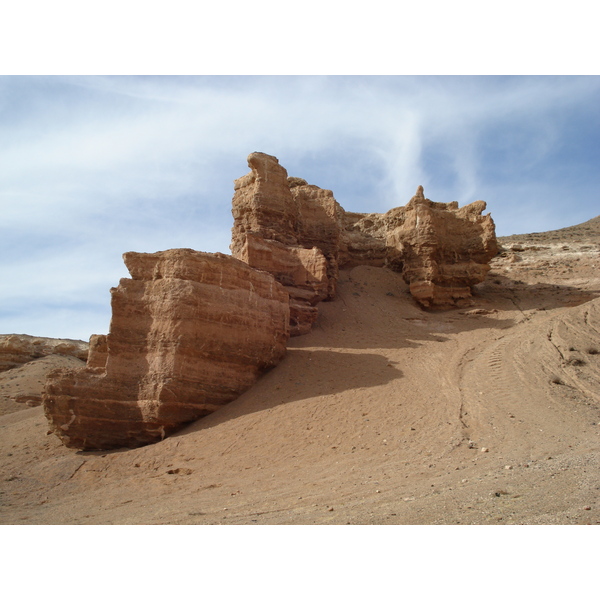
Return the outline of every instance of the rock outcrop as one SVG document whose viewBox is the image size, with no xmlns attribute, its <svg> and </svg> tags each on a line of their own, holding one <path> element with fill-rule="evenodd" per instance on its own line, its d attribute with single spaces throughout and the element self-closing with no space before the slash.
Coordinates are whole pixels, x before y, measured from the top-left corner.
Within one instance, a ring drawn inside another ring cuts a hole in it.
<svg viewBox="0 0 600 600">
<path fill-rule="evenodd" d="M 482 200 L 461 208 L 455 203 L 436 203 L 425 198 L 421 187 L 405 207 L 395 208 L 384 214 L 346 213 L 330 192 L 289 175 L 275 157 L 255 152 L 247 159 L 252 172 L 235 181 L 233 203 L 232 256 L 180 249 L 148 254 L 129 252 L 123 256 L 131 276 L 112 289 L 112 317 L 109 336 L 91 336 L 87 366 L 81 370 L 59 369 L 48 376 L 43 403 L 51 428 L 67 446 L 85 449 L 106 449 L 123 446 L 134 447 L 159 440 L 184 424 L 206 415 L 239 396 L 255 382 L 261 372 L 274 366 L 283 357 L 289 336 L 307 334 L 318 315 L 317 303 L 334 298 L 340 269 L 362 265 L 385 266 L 402 274 L 416 300 L 426 308 L 448 308 L 470 304 L 471 286 L 482 281 L 497 250 L 493 220 L 482 213 L 486 205 Z"/>
<path fill-rule="evenodd" d="M 132 279 L 122 279 L 118 287 L 111 290 L 112 316 L 109 335 L 92 338 L 90 358 L 87 368 L 77 371 L 59 369 L 48 376 L 44 394 L 44 409 L 52 429 L 67 446 L 82 449 L 106 449 L 125 446 L 134 447 L 157 441 L 187 423 L 206 415 L 234 399 L 251 386 L 262 372 L 274 366 L 284 355 L 289 334 L 289 301 L 287 292 L 270 274 L 253 269 L 230 256 L 177 249 L 151 254 L 129 252 L 123 256 Z"/>
<path fill-rule="evenodd" d="M 21 366 L 33 360 L 54 354 L 74 357 L 85 361 L 88 356 L 88 343 L 78 340 L 48 338 L 17 334 L 0 335 L 0 372 Z"/>
<path fill-rule="evenodd" d="M 471 304 L 471 287 L 482 282 L 490 268 L 489 263 L 498 251 L 494 224 L 490 215 L 482 215 L 487 205 L 482 201 L 476 201 L 459 209 L 457 202 L 445 203 L 432 202 L 424 196 L 423 189 L 420 185 L 416 193 L 406 206 L 392 209 L 384 214 L 368 214 L 346 213 L 341 237 L 340 266 L 344 267 L 361 265 L 386 266 L 401 273 L 410 287 L 411 294 L 425 308 L 448 309 Z"/>
<path fill-rule="evenodd" d="M 235 181 L 232 211 L 234 218 L 231 248 L 232 254 L 252 267 L 272 273 L 278 282 L 283 284 L 290 295 L 291 336 L 308 333 L 318 314 L 316 304 L 323 300 L 331 299 L 335 294 L 338 271 L 337 257 L 341 208 L 335 200 L 331 191 L 309 185 L 301 178 L 288 178 L 288 174 L 275 157 L 260 153 L 252 153 L 247 160 L 252 172 Z"/>
<path fill-rule="evenodd" d="M 291 335 L 307 334 L 317 317 L 317 303 L 334 298 L 339 269 L 362 265 L 385 266 L 402 273 L 414 297 L 423 307 L 446 309 L 470 304 L 472 286 L 482 281 L 489 268 L 489 262 L 497 252 L 494 223 L 489 215 L 484 216 L 485 202 L 479 201 L 460 208 L 457 203 L 437 203 L 425 198 L 422 186 L 406 206 L 392 209 L 384 214 L 347 213 L 336 201 L 331 191 L 318 188 L 297 177 L 290 177 L 274 156 L 253 152 L 247 159 L 252 172 L 235 181 L 232 213 L 234 218 L 231 248 L 233 255 L 255 268 L 268 271 L 285 286 L 290 296 Z"/>
<path fill-rule="evenodd" d="M 47 375 L 52 371 L 60 368 L 79 369 L 85 368 L 86 362 L 69 355 L 50 354 L 41 358 L 37 358 L 22 365 L 0 373 L 0 415 L 13 413 L 28 408 L 42 405 L 42 396 Z"/>
</svg>

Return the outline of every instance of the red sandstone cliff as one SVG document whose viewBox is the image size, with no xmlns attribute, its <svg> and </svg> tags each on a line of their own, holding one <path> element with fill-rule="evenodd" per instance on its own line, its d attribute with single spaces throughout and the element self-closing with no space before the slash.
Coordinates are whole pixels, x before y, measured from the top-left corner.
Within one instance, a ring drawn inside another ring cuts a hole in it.
<svg viewBox="0 0 600 600">
<path fill-rule="evenodd" d="M 482 201 L 477 201 L 458 209 L 457 202 L 445 203 L 434 202 L 424 197 L 423 189 L 420 185 L 416 194 L 406 206 L 392 209 L 384 214 L 367 214 L 347 213 L 342 234 L 343 253 L 340 259 L 340 266 L 355 266 L 363 264 L 375 266 L 385 266 L 402 273 L 404 279 L 410 286 L 410 292 L 421 305 L 427 308 L 447 309 L 470 304 L 472 286 L 482 282 L 490 268 L 489 263 L 498 251 L 493 220 L 490 215 L 482 215 L 487 205 Z"/>
<path fill-rule="evenodd" d="M 183 424 L 208 414 L 237 397 L 254 383 L 261 372 L 274 366 L 284 355 L 289 334 L 289 315 L 288 294 L 268 273 L 260 272 L 229 256 L 180 249 L 148 254 L 130 252 L 123 255 L 132 279 L 122 279 L 118 287 L 112 289 L 112 318 L 107 344 L 106 364 L 102 367 L 102 339 L 94 340 L 88 368 L 79 371 L 59 370 L 49 375 L 44 394 L 44 408 L 52 429 L 68 447 L 104 449 L 123 446 L 133 447 L 160 440 Z"/>
<path fill-rule="evenodd" d="M 482 215 L 486 203 L 479 201 L 459 209 L 457 203 L 436 203 L 424 198 L 422 187 L 405 207 L 395 208 L 384 214 L 346 213 L 330 192 L 289 175 L 275 157 L 255 152 L 247 159 L 252 172 L 235 181 L 233 203 L 232 257 L 183 249 L 147 254 L 128 252 L 123 257 L 132 277 L 112 290 L 112 318 L 109 336 L 92 336 L 87 367 L 82 370 L 59 370 L 49 374 L 44 394 L 44 410 L 53 430 L 68 447 L 105 449 L 122 446 L 134 447 L 159 440 L 184 424 L 206 415 L 239 396 L 255 382 L 261 372 L 274 366 L 283 357 L 289 335 L 307 334 L 318 315 L 317 303 L 334 298 L 340 268 L 362 265 L 385 266 L 402 273 L 418 303 L 427 308 L 449 308 L 470 303 L 471 286 L 482 281 L 497 250 L 492 217 Z"/>
<path fill-rule="evenodd" d="M 316 303 L 334 297 L 339 269 L 362 265 L 385 266 L 401 272 L 416 300 L 426 308 L 450 308 L 469 304 L 472 286 L 482 281 L 489 268 L 489 262 L 497 252 L 494 223 L 489 215 L 482 216 L 486 203 L 478 201 L 459 209 L 457 203 L 437 203 L 425 198 L 422 186 L 406 206 L 392 209 L 384 214 L 347 213 L 335 200 L 331 191 L 318 188 L 297 177 L 290 177 L 274 156 L 253 152 L 247 159 L 252 172 L 235 181 L 232 213 L 234 218 L 231 248 L 233 254 L 251 266 L 272 273 L 290 292 L 292 335 L 307 334 L 317 317 Z"/>
</svg>

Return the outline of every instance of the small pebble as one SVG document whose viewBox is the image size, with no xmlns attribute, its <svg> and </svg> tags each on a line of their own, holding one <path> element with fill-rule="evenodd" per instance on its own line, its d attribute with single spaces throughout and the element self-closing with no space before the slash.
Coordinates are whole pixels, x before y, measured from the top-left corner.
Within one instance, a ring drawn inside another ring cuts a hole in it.
<svg viewBox="0 0 600 600">
<path fill-rule="evenodd" d="M 489 449 L 486 447 L 482 447 L 480 450 L 480 452 L 485 453 L 489 452 Z"/>
<path fill-rule="evenodd" d="M 512 468 L 512 466 L 511 465 L 507 465 L 503 468 L 506 470 L 511 470 Z"/>
<path fill-rule="evenodd" d="M 331 507 L 327 510 L 330 512 L 334 511 L 334 509 L 335 508 Z"/>
<path fill-rule="evenodd" d="M 591 506 L 586 506 L 582 508 L 584 509 L 582 510 L 591 510 Z"/>
</svg>

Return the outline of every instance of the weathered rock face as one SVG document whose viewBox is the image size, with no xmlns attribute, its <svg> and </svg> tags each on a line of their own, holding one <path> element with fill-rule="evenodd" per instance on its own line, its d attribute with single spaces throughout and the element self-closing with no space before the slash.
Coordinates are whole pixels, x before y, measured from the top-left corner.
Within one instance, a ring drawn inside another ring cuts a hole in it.
<svg viewBox="0 0 600 600">
<path fill-rule="evenodd" d="M 98 368 L 105 369 L 108 356 L 108 340 L 106 335 L 98 334 L 94 334 L 90 337 L 89 344 L 89 352 L 87 362 L 87 368 Z"/>
<path fill-rule="evenodd" d="M 321 189 L 299 178 L 290 177 L 275 157 L 255 152 L 247 158 L 252 172 L 236 180 L 232 211 L 234 218 L 231 248 L 233 255 L 256 268 L 270 272 L 290 293 L 291 335 L 307 334 L 317 317 L 317 302 L 334 298 L 339 269 L 362 265 L 385 266 L 402 273 L 415 299 L 424 307 L 445 309 L 470 304 L 471 286 L 481 282 L 489 269 L 489 262 L 497 252 L 494 223 L 489 215 L 482 216 L 487 204 L 478 201 L 459 209 L 457 203 L 437 203 L 424 198 L 422 186 L 406 206 L 393 209 L 384 214 L 347 213 L 335 200 L 331 191 Z"/>
<path fill-rule="evenodd" d="M 252 172 L 235 181 L 232 212 L 234 217 L 231 248 L 233 255 L 255 268 L 271 272 L 290 294 L 291 324 L 291 335 L 307 334 L 317 317 L 316 303 L 334 297 L 338 272 L 337 257 L 340 226 L 337 221 L 342 210 L 335 200 L 331 191 L 308 185 L 304 180 L 297 178 L 288 178 L 287 171 L 281 166 L 276 158 L 262 153 L 252 153 L 247 160 Z"/>
<path fill-rule="evenodd" d="M 402 273 L 406 282 L 410 284 L 410 292 L 421 305 L 428 308 L 447 309 L 470 304 L 472 286 L 482 281 L 489 270 L 489 262 L 498 252 L 494 224 L 490 215 L 481 215 L 487 205 L 481 200 L 460 208 L 457 203 L 436 203 L 424 197 L 423 188 L 419 187 L 416 194 L 406 206 L 392 209 L 384 214 L 367 214 L 347 213 L 342 238 L 343 250 L 340 257 L 340 266 L 355 266 L 361 264 L 376 266 L 387 266 Z"/>
<path fill-rule="evenodd" d="M 52 429 L 68 447 L 106 449 L 123 446 L 134 447 L 157 441 L 186 423 L 206 415 L 236 398 L 253 384 L 261 372 L 274 366 L 284 355 L 289 334 L 289 303 L 287 291 L 270 275 L 253 269 L 230 256 L 177 249 L 151 254 L 127 252 L 124 259 L 132 279 L 122 279 L 118 287 L 112 289 L 112 317 L 109 334 L 104 341 L 101 335 L 91 340 L 91 353 L 87 368 L 81 371 L 59 370 L 49 375 L 44 394 L 44 408 Z"/>
<path fill-rule="evenodd" d="M 232 257 L 183 249 L 147 254 L 131 252 L 123 256 L 132 277 L 111 290 L 113 316 L 108 336 L 91 336 L 87 366 L 81 370 L 61 369 L 49 374 L 43 397 L 45 411 L 52 428 L 67 446 L 86 449 L 144 445 L 159 440 L 184 424 L 206 415 L 234 399 L 253 384 L 261 372 L 274 366 L 283 357 L 289 335 L 307 334 L 318 315 L 317 303 L 334 298 L 340 268 L 362 265 L 386 266 L 403 274 L 413 295 L 424 307 L 447 308 L 468 304 L 472 285 L 482 281 L 497 250 L 492 217 L 482 215 L 486 203 L 479 201 L 459 209 L 457 203 L 438 204 L 425 198 L 421 187 L 407 205 L 381 214 L 346 213 L 330 192 L 288 175 L 275 157 L 255 152 L 247 159 L 252 172 L 236 181 L 233 203 Z"/>
<path fill-rule="evenodd" d="M 52 354 L 39 358 L 37 358 L 21 365 L 0 373 L 0 416 L 13 413 L 27 408 L 41 405 L 45 379 L 48 373 L 59 368 L 81 369 L 86 367 L 85 362 L 73 356 L 60 354 Z"/>
<path fill-rule="evenodd" d="M 0 372 L 19 366 L 36 359 L 54 354 L 68 356 L 73 356 L 81 360 L 86 360 L 88 356 L 88 343 L 78 340 L 48 338 L 17 334 L 0 335 Z"/>
</svg>

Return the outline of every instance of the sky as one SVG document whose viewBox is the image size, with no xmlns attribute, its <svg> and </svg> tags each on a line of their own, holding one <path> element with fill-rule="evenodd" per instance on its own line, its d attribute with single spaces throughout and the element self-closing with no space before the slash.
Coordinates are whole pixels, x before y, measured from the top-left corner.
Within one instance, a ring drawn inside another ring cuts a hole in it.
<svg viewBox="0 0 600 600">
<path fill-rule="evenodd" d="M 568 5 L 532 0 L 483 3 L 477 0 L 348 3 L 335 0 L 307 0 L 301 5 L 268 0 L 218 2 L 111 0 L 96 2 L 24 0 L 3 5 L 0 45 L 0 332 L 87 340 L 92 333 L 107 333 L 110 321 L 110 289 L 128 274 L 120 256 L 127 251 L 151 252 L 177 247 L 229 252 L 233 180 L 248 172 L 246 156 L 256 150 L 276 155 L 290 174 L 332 191 L 345 210 L 381 212 L 406 203 L 421 184 L 428 198 L 438 202 L 485 200 L 501 235 L 554 229 L 579 223 L 599 214 L 600 85 L 596 25 L 588 0 L 571 0 Z M 398 589 L 397 564 L 404 563 L 406 572 L 428 575 L 431 549 L 443 549 L 435 563 L 445 595 L 447 578 L 460 569 L 465 551 L 476 562 L 475 581 L 486 594 L 499 563 L 511 572 L 544 573 L 556 557 L 556 546 L 544 540 L 532 555 L 532 531 L 511 531 L 511 541 L 486 530 L 480 542 L 487 552 L 472 554 L 474 530 L 464 534 L 464 552 L 455 552 L 461 531 L 441 540 L 442 531 L 416 527 L 403 555 L 394 540 L 366 528 L 340 544 L 322 529 L 286 545 L 290 532 L 283 534 L 273 543 L 224 537 L 223 528 L 209 540 L 218 558 L 209 564 L 211 573 L 229 575 L 220 556 L 236 547 L 246 569 L 239 578 L 242 593 L 264 573 L 265 558 L 283 578 L 260 582 L 262 597 L 280 597 L 280 585 L 295 575 L 289 569 L 315 554 L 315 538 L 327 552 L 316 555 L 307 571 L 321 574 L 336 594 L 346 581 L 346 596 Z M 532 593 L 572 589 L 590 560 L 589 540 L 572 539 L 571 531 L 559 576 L 529 578 Z M 24 529 L 11 541 L 48 549 L 42 567 L 55 574 L 56 534 L 40 543 L 40 528 L 31 528 L 24 543 Z M 156 549 L 144 540 L 123 564 L 146 567 Z M 88 552 L 69 558 L 83 583 L 94 563 Z M 94 539 L 100 561 L 115 548 L 112 529 L 106 541 Z M 566 533 L 536 528 L 536 537 L 544 533 L 565 542 Z M 48 578 L 30 578 L 24 569 L 21 581 L 42 586 Z M 190 544 L 180 528 L 172 545 Z M 163 592 L 153 579 L 150 597 Z M 14 560 L 13 571 L 29 568 Z M 254 549 L 259 562 L 247 561 Z M 408 577 L 404 587 L 420 579 Z"/>
<path fill-rule="evenodd" d="M 121 257 L 125 251 L 153 252 L 178 247 L 229 254 L 233 181 L 248 172 L 246 157 L 256 150 L 276 156 L 289 174 L 331 191 L 346 211 L 381 212 L 406 204 L 420 184 L 428 198 L 440 202 L 458 201 L 462 205 L 482 198 L 496 223 L 497 235 L 551 230 L 580 223 L 600 214 L 600 76 L 105 76 L 0 76 L 0 332 L 87 340 L 92 333 L 107 333 L 110 320 L 110 289 L 128 274 Z"/>
</svg>

